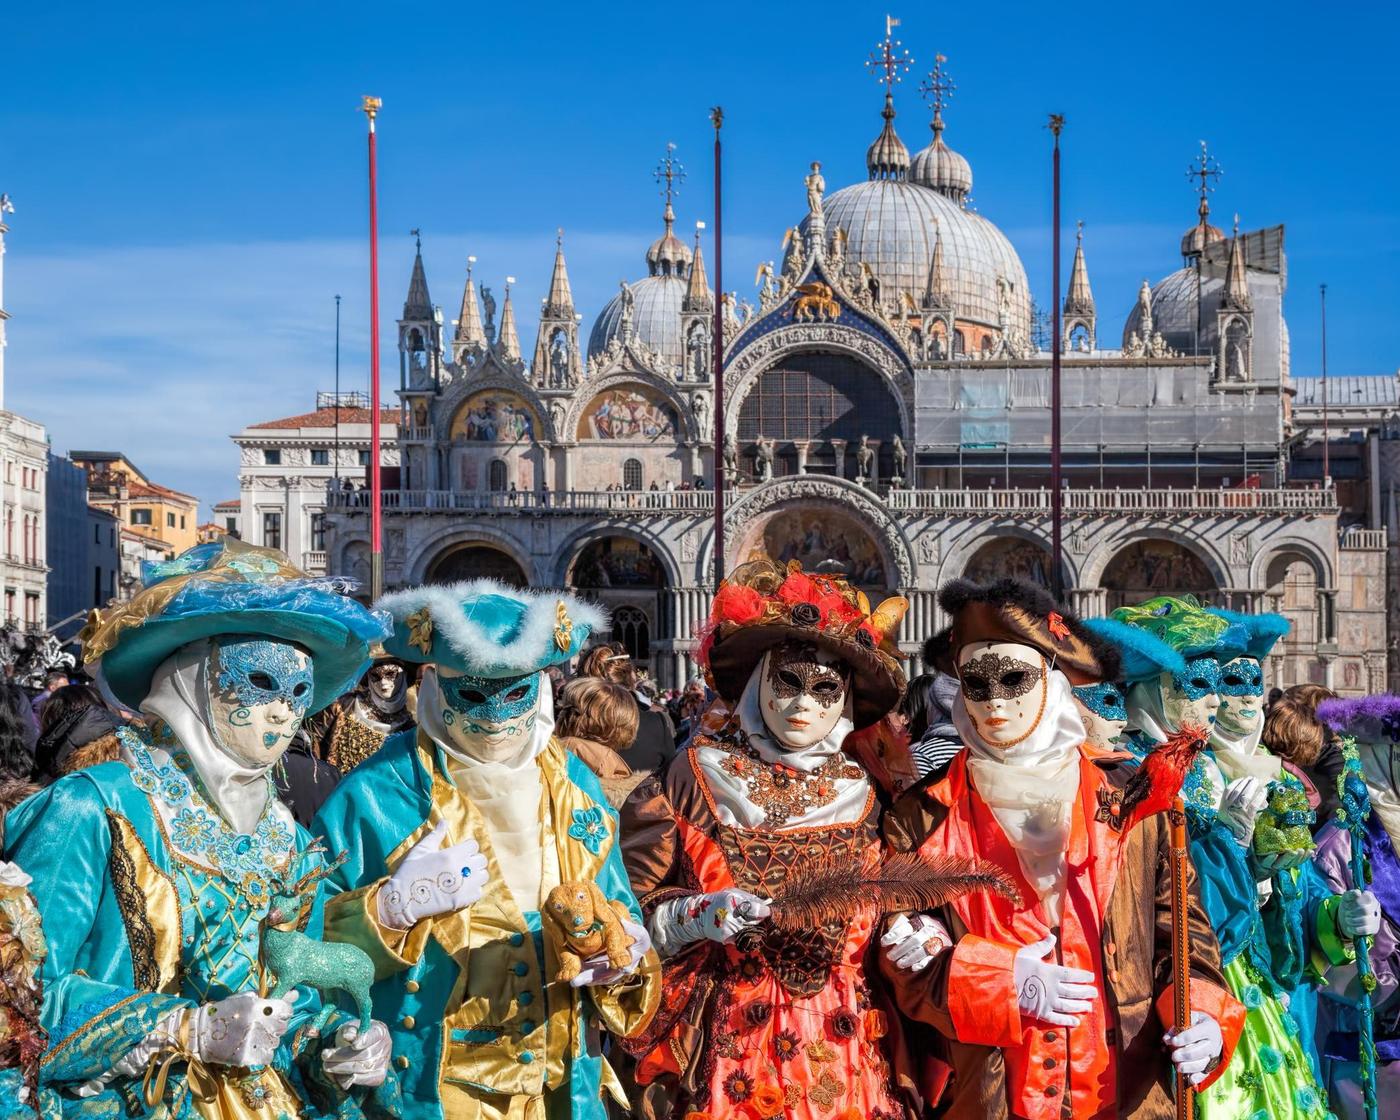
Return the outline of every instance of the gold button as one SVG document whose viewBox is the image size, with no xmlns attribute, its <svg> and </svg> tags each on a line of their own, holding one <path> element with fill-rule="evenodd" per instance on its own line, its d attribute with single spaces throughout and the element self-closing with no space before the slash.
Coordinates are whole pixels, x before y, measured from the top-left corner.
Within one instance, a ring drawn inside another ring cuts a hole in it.
<svg viewBox="0 0 1400 1120">
<path fill-rule="evenodd" d="M 408 993 L 417 993 L 420 989 L 420 984 L 415 980 L 408 980 L 405 986 Z"/>
<path fill-rule="evenodd" d="M 408 1057 L 401 1055 L 395 1059 L 396 1066 L 401 1069 L 407 1069 L 411 1063 Z"/>
<path fill-rule="evenodd" d="M 412 1030 L 415 1025 L 415 1020 L 413 1016 L 409 1015 L 402 1018 L 401 1023 L 404 1029 Z"/>
<path fill-rule="evenodd" d="M 1119 981 L 1119 973 L 1117 969 L 1110 969 L 1108 975 L 1110 982 L 1116 985 Z"/>
</svg>

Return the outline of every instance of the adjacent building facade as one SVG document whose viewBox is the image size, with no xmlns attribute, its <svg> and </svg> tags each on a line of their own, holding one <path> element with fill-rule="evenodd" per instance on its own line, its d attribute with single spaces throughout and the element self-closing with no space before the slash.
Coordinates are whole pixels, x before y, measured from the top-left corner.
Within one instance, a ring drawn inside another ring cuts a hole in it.
<svg viewBox="0 0 1400 1120">
<path fill-rule="evenodd" d="M 716 448 L 712 333 L 716 311 L 699 242 L 680 238 L 669 192 L 658 237 L 638 258 L 646 271 L 621 286 L 583 335 L 560 239 L 532 347 L 524 347 L 509 284 L 500 302 L 469 273 L 450 337 L 417 257 L 399 325 L 400 405 L 395 446 L 400 468 L 383 493 L 385 574 L 388 587 L 485 575 L 520 584 L 579 588 L 611 606 L 615 635 L 668 686 L 693 674 L 694 629 L 708 614 L 715 551 L 714 478 L 725 477 L 724 549 L 729 567 L 755 555 L 840 566 L 858 585 L 911 599 L 900 641 L 917 671 L 919 643 L 942 624 L 936 588 L 959 575 L 1050 580 L 1050 379 L 1053 348 L 1062 355 L 1064 580 L 1072 606 L 1091 615 L 1161 592 L 1193 592 L 1209 602 L 1248 611 L 1280 609 L 1294 624 L 1270 665 L 1272 680 L 1321 682 L 1348 693 L 1387 687 L 1387 527 L 1353 531 L 1337 487 L 1290 476 L 1297 431 L 1283 298 L 1287 280 L 1283 226 L 1225 232 L 1211 224 L 1206 157 L 1195 219 L 1181 239 L 1182 268 L 1141 290 L 1125 323 L 1099 323 L 1082 236 L 1073 257 L 1061 338 L 1048 338 L 1035 313 L 1025 271 L 1011 241 L 971 204 L 972 165 L 947 144 L 942 66 L 931 75 L 931 141 L 912 156 L 898 134 L 891 87 L 866 154 L 867 179 L 829 192 L 817 162 L 794 187 L 794 220 L 772 262 L 760 262 L 754 298 L 723 294 L 726 423 Z M 332 493 L 323 550 L 330 573 L 368 576 L 368 514 L 363 493 Z M 244 534 L 256 540 L 256 510 L 244 496 Z M 237 437 L 252 472 L 250 432 Z"/>
<path fill-rule="evenodd" d="M 250 543 L 280 550 L 311 575 L 325 575 L 328 569 L 326 549 L 327 510 L 334 492 L 349 505 L 366 506 L 365 488 L 370 458 L 371 414 L 367 397 L 360 393 L 320 393 L 314 411 L 253 424 L 232 437 L 240 452 L 240 498 L 215 506 L 216 524 Z M 399 410 L 384 410 L 381 417 L 382 464 L 388 469 L 387 485 L 397 488 Z M 347 574 L 368 581 L 367 552 L 362 576 L 359 555 L 349 556 Z"/>
<path fill-rule="evenodd" d="M 88 473 L 69 459 L 50 453 L 48 473 L 48 516 L 47 537 L 50 568 L 46 625 L 68 638 L 77 633 L 87 612 L 116 598 L 120 590 L 120 525 L 112 511 L 88 504 Z"/>
</svg>

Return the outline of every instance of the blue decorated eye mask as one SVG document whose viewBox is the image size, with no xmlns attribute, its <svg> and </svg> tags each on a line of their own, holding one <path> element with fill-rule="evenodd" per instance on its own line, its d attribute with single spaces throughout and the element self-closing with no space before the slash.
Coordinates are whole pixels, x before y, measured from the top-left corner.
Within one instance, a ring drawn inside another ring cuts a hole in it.
<svg viewBox="0 0 1400 1120">
<path fill-rule="evenodd" d="M 310 708 L 314 693 L 312 669 L 291 644 L 263 639 L 248 638 L 231 640 L 220 644 L 217 683 L 222 692 L 233 697 L 242 708 L 254 708 L 280 701 L 285 702 L 299 721 Z"/>
<path fill-rule="evenodd" d="M 1202 656 L 1188 660 L 1186 674 L 1172 674 L 1172 681 L 1175 689 L 1188 699 L 1194 701 L 1200 700 L 1211 694 L 1219 694 L 1221 679 L 1221 666 L 1214 656 Z"/>
<path fill-rule="evenodd" d="M 523 676 L 503 678 L 490 678 L 467 675 L 456 677 L 439 676 L 439 685 L 445 702 L 452 711 L 475 723 L 484 724 L 497 724 L 520 718 L 534 711 L 539 701 L 540 673 L 531 673 Z"/>
<path fill-rule="evenodd" d="M 1114 682 L 1102 682 L 1097 684 L 1076 687 L 1072 690 L 1074 695 L 1087 710 L 1105 720 L 1115 722 L 1126 722 L 1127 718 L 1125 691 L 1123 686 Z"/>
<path fill-rule="evenodd" d="M 1258 697 L 1264 694 L 1262 667 L 1256 659 L 1249 657 L 1239 657 L 1220 666 L 1220 680 L 1218 691 L 1222 696 Z"/>
</svg>

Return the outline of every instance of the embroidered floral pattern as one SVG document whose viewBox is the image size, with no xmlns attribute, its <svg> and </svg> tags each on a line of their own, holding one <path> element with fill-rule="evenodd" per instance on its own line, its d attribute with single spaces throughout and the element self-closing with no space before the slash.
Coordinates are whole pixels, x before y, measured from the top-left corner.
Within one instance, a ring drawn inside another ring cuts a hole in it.
<svg viewBox="0 0 1400 1120">
<path fill-rule="evenodd" d="M 736 1070 L 725 1079 L 723 1086 L 726 1095 L 731 1102 L 737 1104 L 745 1102 L 753 1095 L 754 1085 L 749 1076 L 742 1071 Z"/>
<path fill-rule="evenodd" d="M 608 838 L 605 813 L 600 807 L 594 806 L 589 808 L 574 810 L 568 834 L 571 838 L 580 842 L 593 854 L 597 855 Z"/>
<path fill-rule="evenodd" d="M 724 771 L 744 783 L 748 799 L 764 811 L 766 828 L 781 828 L 793 817 L 831 803 L 838 796 L 838 779 L 861 779 L 865 773 L 840 752 L 809 773 L 783 765 L 768 763 L 750 746 L 737 740 L 714 739 L 701 744 L 723 751 L 727 756 L 720 765 Z"/>
<path fill-rule="evenodd" d="M 128 727 L 117 732 L 129 765 L 132 783 L 154 800 L 158 799 L 165 806 L 171 844 L 182 854 L 196 862 L 214 867 L 231 883 L 241 885 L 258 879 L 265 898 L 268 880 L 285 865 L 295 843 L 292 830 L 271 811 L 266 811 L 252 835 L 238 833 L 208 804 L 183 771 L 191 765 L 185 755 L 172 756 L 149 743 Z M 270 777 L 268 778 L 268 806 L 276 802 Z"/>
<path fill-rule="evenodd" d="M 772 1039 L 772 1043 L 775 1059 L 780 1064 L 788 1062 L 798 1054 L 800 1047 L 800 1041 L 795 1032 L 789 1030 L 776 1033 Z"/>
</svg>

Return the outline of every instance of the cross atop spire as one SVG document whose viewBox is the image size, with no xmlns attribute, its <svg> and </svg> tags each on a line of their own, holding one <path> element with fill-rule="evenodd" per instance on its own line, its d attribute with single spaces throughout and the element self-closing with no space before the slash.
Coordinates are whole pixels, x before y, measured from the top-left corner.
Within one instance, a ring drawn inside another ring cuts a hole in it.
<svg viewBox="0 0 1400 1120">
<path fill-rule="evenodd" d="M 899 25 L 899 19 L 885 15 L 886 31 L 884 38 L 871 53 L 866 64 L 867 68 L 886 88 L 887 96 L 892 96 L 893 85 L 901 81 L 903 73 L 907 73 L 912 66 L 914 61 L 900 40 L 893 38 L 893 28 Z"/>
<path fill-rule="evenodd" d="M 660 192 L 666 201 L 664 217 L 668 233 L 674 220 L 673 198 L 679 194 L 679 187 L 685 178 L 685 171 L 683 166 L 674 156 L 676 145 L 671 141 L 666 147 L 666 153 L 654 172 L 655 179 L 661 186 Z"/>
<path fill-rule="evenodd" d="M 1209 213 L 1208 195 L 1215 190 L 1214 182 L 1224 173 L 1214 156 L 1209 153 L 1206 141 L 1202 140 L 1200 144 L 1200 153 L 1188 169 L 1186 173 L 1187 178 L 1199 181 L 1196 189 L 1199 196 L 1198 214 L 1203 222 Z"/>
<path fill-rule="evenodd" d="M 414 228 L 410 230 L 410 235 L 415 238 L 416 251 L 421 253 L 421 228 Z"/>
<path fill-rule="evenodd" d="M 920 93 L 933 110 L 935 131 L 942 131 L 942 112 L 947 103 L 952 100 L 956 86 L 943 66 L 948 57 L 940 53 L 935 55 L 935 63 L 933 68 L 920 84 Z"/>
</svg>

